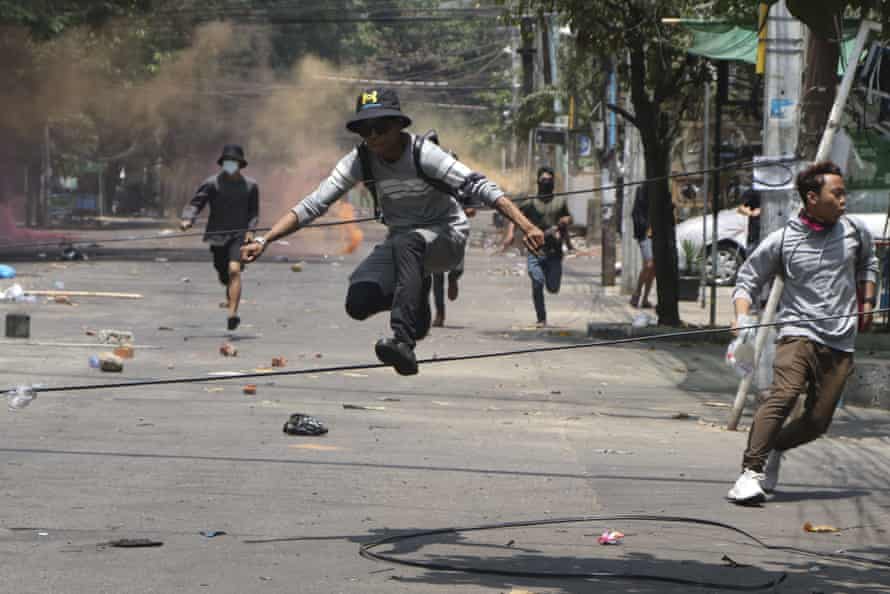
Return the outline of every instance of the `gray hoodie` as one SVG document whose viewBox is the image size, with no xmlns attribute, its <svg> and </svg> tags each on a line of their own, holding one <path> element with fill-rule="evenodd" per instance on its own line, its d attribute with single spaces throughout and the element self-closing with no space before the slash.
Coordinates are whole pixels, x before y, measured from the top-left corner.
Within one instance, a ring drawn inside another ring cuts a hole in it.
<svg viewBox="0 0 890 594">
<path fill-rule="evenodd" d="M 421 228 L 438 228 L 450 226 L 465 236 L 469 230 L 469 224 L 460 204 L 452 197 L 439 191 L 418 177 L 413 156 L 414 135 L 410 135 L 400 159 L 394 163 L 387 162 L 370 153 L 371 168 L 377 185 L 383 216 L 391 232 L 396 233 Z M 330 176 L 321 182 L 317 189 L 302 200 L 292 209 L 303 226 L 325 213 L 331 205 L 362 180 L 362 171 L 358 151 L 354 148 L 335 167 Z M 455 189 L 461 186 L 472 171 L 433 142 L 424 142 L 420 156 L 420 163 L 425 173 Z M 497 185 L 489 180 L 477 187 L 474 199 L 489 207 L 504 194 Z"/>
<path fill-rule="evenodd" d="M 732 299 L 744 298 L 753 302 L 752 295 L 760 295 L 762 287 L 777 274 L 782 274 L 785 283 L 778 310 L 777 321 L 828 317 L 857 311 L 857 283 L 867 281 L 876 282 L 878 263 L 870 233 L 861 221 L 851 222 L 849 217 L 843 216 L 834 226 L 821 230 L 815 230 L 795 216 L 784 228 L 773 232 L 760 244 L 740 269 Z M 780 327 L 779 337 L 788 336 L 805 337 L 834 349 L 847 352 L 854 352 L 857 327 L 857 317 L 813 322 L 800 322 Z"/>
</svg>

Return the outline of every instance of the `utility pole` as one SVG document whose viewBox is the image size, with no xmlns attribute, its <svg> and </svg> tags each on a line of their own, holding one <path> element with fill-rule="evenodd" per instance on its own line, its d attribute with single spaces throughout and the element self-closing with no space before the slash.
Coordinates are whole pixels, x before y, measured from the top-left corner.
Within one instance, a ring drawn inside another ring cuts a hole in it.
<svg viewBox="0 0 890 594">
<path fill-rule="evenodd" d="M 534 87 L 534 58 L 536 51 L 534 45 L 534 22 L 532 17 L 524 16 L 520 22 L 520 28 L 521 46 L 518 51 L 521 57 L 522 63 L 522 95 L 527 96 L 533 93 Z"/>
<path fill-rule="evenodd" d="M 797 154 L 800 132 L 800 109 L 805 53 L 805 29 L 803 23 L 793 17 L 786 5 L 786 0 L 780 0 L 769 9 L 765 34 L 765 75 L 763 145 L 763 157 L 770 160 L 793 157 Z M 801 205 L 794 188 L 761 189 L 760 235 L 763 239 L 774 230 L 782 228 L 790 217 Z M 770 328 L 760 327 L 755 342 L 755 361 L 759 360 L 760 367 L 740 381 L 728 426 L 729 430 L 736 430 L 755 373 L 762 376 L 771 369 L 772 362 L 761 356 Z M 760 323 L 771 323 L 783 286 L 782 278 L 776 277 Z M 795 164 L 789 164 L 790 169 L 784 171 L 794 171 Z M 753 299 L 760 301 L 760 295 L 752 295 Z"/>
<path fill-rule="evenodd" d="M 42 163 L 40 181 L 40 192 L 36 211 L 37 215 L 36 217 L 38 226 L 44 227 L 47 223 L 47 212 L 51 187 L 52 169 L 50 147 L 50 129 L 48 121 L 44 126 L 42 159 Z"/>
<path fill-rule="evenodd" d="M 520 22 L 520 37 L 521 45 L 518 52 L 521 57 L 522 73 L 522 82 L 521 93 L 523 98 L 527 97 L 533 93 L 534 89 L 534 59 L 536 51 L 534 41 L 534 21 L 532 17 L 528 16 L 523 16 Z M 529 173 L 533 167 L 533 155 L 534 131 L 530 130 L 528 135 L 527 158 L 526 169 L 527 173 L 526 178 L 529 179 Z"/>
<path fill-rule="evenodd" d="M 710 290 L 710 326 L 714 327 L 716 323 L 716 281 L 718 273 L 718 246 L 719 232 L 718 217 L 720 209 L 721 173 L 720 169 L 721 163 L 723 107 L 728 100 L 728 61 L 722 60 L 717 62 L 717 88 L 715 104 L 714 151 L 713 161 L 715 169 L 714 174 L 714 184 L 712 208 L 712 229 L 713 229 L 711 249 L 712 263 L 712 280 Z"/>
<path fill-rule="evenodd" d="M 602 286 L 615 286 L 615 261 L 616 257 L 615 242 L 615 227 L 613 216 L 616 197 L 615 189 L 601 191 L 601 223 L 602 227 L 601 242 L 602 259 L 601 270 Z M 614 111 L 609 110 L 608 131 L 605 158 L 602 164 L 601 177 L 603 187 L 608 187 L 612 185 L 612 169 L 615 169 L 617 156 L 617 119 Z M 617 70 L 614 58 L 607 57 L 609 71 L 606 101 L 603 103 L 617 105 Z"/>
</svg>

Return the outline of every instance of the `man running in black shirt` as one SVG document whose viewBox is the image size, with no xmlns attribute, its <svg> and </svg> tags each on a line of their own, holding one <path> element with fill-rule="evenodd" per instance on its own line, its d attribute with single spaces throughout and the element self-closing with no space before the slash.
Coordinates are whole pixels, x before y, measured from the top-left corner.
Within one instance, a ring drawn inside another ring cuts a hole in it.
<svg viewBox="0 0 890 594">
<path fill-rule="evenodd" d="M 238 312 L 242 288 L 241 277 L 242 267 L 240 249 L 245 242 L 253 239 L 253 233 L 247 230 L 257 227 L 259 211 L 259 189 L 256 181 L 242 174 L 241 170 L 248 165 L 241 146 L 226 144 L 217 162 L 223 170 L 204 181 L 182 213 L 181 229 L 186 230 L 193 226 L 195 219 L 206 204 L 210 203 L 210 213 L 203 240 L 209 243 L 219 280 L 226 288 L 226 304 L 228 313 L 227 326 L 228 330 L 235 330 L 241 322 Z"/>
</svg>

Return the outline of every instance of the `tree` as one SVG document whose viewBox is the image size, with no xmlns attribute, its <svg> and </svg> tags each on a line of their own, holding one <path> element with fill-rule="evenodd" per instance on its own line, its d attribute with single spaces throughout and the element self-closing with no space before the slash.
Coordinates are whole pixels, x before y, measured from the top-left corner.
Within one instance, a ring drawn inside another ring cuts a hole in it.
<svg viewBox="0 0 890 594">
<path fill-rule="evenodd" d="M 644 153 L 649 196 L 657 279 L 659 324 L 680 325 L 677 289 L 678 268 L 674 214 L 669 183 L 664 177 L 670 172 L 671 149 L 684 115 L 696 99 L 697 94 L 691 87 L 704 76 L 704 67 L 685 53 L 690 40 L 683 30 L 662 25 L 662 18 L 693 13 L 701 3 L 693 0 L 521 0 L 516 8 L 518 15 L 528 10 L 558 11 L 575 34 L 578 46 L 591 59 L 590 68 L 602 68 L 601 55 L 616 56 L 621 79 L 629 89 L 633 114 L 617 106 L 609 106 L 639 131 Z"/>
</svg>

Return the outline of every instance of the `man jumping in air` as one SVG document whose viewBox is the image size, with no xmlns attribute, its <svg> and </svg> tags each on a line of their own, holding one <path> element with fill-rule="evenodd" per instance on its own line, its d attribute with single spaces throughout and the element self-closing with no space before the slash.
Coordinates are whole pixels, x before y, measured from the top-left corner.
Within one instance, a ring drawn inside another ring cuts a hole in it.
<svg viewBox="0 0 890 594">
<path fill-rule="evenodd" d="M 377 88 L 364 91 L 358 97 L 354 116 L 346 123 L 347 129 L 361 137 L 364 142 L 340 160 L 328 178 L 280 219 L 264 237 L 258 237 L 242 248 L 242 260 L 251 262 L 260 256 L 268 243 L 292 233 L 325 213 L 329 207 L 361 181 L 377 199 L 388 235 L 352 273 L 345 306 L 349 316 L 361 321 L 378 312 L 391 310 L 390 323 L 393 336 L 378 341 L 374 349 L 380 361 L 393 366 L 400 375 L 412 375 L 419 372 L 414 351 L 417 341 L 425 337 L 431 325 L 429 298 L 431 273 L 451 271 L 463 261 L 469 230 L 468 218 L 452 193 L 493 207 L 520 227 L 530 250 L 538 250 L 543 244 L 543 233 L 524 216 L 492 181 L 471 170 L 433 142 L 405 131 L 412 120 L 401 111 L 397 94 L 391 89 Z"/>
</svg>

